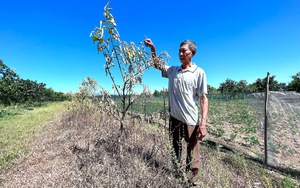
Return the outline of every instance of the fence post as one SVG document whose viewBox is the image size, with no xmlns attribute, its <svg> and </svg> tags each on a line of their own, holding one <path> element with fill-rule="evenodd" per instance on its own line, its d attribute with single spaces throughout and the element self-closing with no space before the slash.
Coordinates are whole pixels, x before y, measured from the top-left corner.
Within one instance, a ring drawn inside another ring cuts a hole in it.
<svg viewBox="0 0 300 188">
<path fill-rule="evenodd" d="M 265 116 L 264 119 L 264 143 L 265 157 L 264 164 L 267 165 L 268 165 L 268 131 L 267 133 L 268 129 L 267 130 L 268 126 L 268 103 L 269 87 L 269 75 L 270 75 L 268 71 L 266 79 L 266 85 L 265 98 L 264 115 Z"/>
<path fill-rule="evenodd" d="M 167 124 L 167 116 L 166 103 L 166 99 L 167 97 L 169 101 L 167 90 L 168 91 L 167 89 L 163 88 L 163 94 L 162 92 L 163 96 L 164 108 L 164 120 L 165 126 L 167 126 L 166 122 Z M 168 111 L 169 112 L 170 112 L 169 108 Z M 170 105 L 169 102 L 168 104 Z M 170 109 L 170 106 L 169 107 Z"/>
</svg>

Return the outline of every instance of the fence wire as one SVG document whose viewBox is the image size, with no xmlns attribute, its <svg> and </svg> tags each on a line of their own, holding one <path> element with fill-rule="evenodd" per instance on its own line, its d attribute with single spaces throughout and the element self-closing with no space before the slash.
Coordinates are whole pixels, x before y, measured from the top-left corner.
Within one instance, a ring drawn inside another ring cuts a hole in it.
<svg viewBox="0 0 300 188">
<path fill-rule="evenodd" d="M 265 93 L 238 93 L 240 94 L 222 95 L 208 95 L 209 99 L 209 110 L 208 114 L 207 125 L 209 136 L 217 138 L 227 143 L 232 147 L 241 148 L 252 156 L 255 156 L 262 161 L 264 161 L 264 121 Z M 295 92 L 269 92 L 268 111 L 267 134 L 268 164 L 281 168 L 294 170 L 300 173 L 300 94 Z M 141 119 L 152 122 L 155 122 L 168 119 L 168 101 L 167 97 L 157 97 L 151 99 L 141 100 L 133 105 L 131 110 L 140 115 Z"/>
<path fill-rule="evenodd" d="M 300 171 L 300 94 L 295 92 L 273 92 L 269 92 L 269 96 L 267 112 L 268 118 L 267 127 L 268 133 L 267 131 L 268 155 L 269 153 L 268 163 L 272 165 L 287 168 L 295 169 Z M 257 106 L 256 107 L 256 114 L 258 119 L 262 122 L 262 111 L 258 106 L 264 103 L 265 93 L 261 94 L 252 94 L 249 98 L 250 104 L 254 104 L 253 107 Z M 260 123 L 260 132 L 264 131 L 263 126 L 264 124 Z"/>
</svg>

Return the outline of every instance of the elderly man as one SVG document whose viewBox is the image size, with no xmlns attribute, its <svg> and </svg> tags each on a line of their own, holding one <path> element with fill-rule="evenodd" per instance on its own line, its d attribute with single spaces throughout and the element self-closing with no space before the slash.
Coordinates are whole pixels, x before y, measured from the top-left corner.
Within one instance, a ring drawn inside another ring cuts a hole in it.
<svg viewBox="0 0 300 188">
<path fill-rule="evenodd" d="M 192 62 L 192 57 L 196 54 L 197 48 L 196 43 L 190 40 L 185 40 L 180 44 L 179 53 L 180 66 L 171 66 L 154 64 L 155 68 L 162 71 L 162 76 L 169 79 L 169 86 L 168 84 L 169 94 L 170 120 L 169 128 L 171 141 L 175 154 L 175 159 L 174 161 L 177 167 L 181 162 L 181 142 L 183 137 L 187 143 L 186 171 L 190 174 L 190 182 L 197 186 L 197 176 L 200 166 L 200 141 L 204 138 L 207 133 L 206 126 L 206 121 L 208 109 L 207 88 L 206 75 L 203 69 L 202 69 Z M 155 47 L 151 39 L 146 38 L 144 42 L 145 45 L 151 49 L 152 57 L 155 58 L 156 54 Z M 201 109 L 199 113 L 198 106 L 199 100 Z"/>
</svg>

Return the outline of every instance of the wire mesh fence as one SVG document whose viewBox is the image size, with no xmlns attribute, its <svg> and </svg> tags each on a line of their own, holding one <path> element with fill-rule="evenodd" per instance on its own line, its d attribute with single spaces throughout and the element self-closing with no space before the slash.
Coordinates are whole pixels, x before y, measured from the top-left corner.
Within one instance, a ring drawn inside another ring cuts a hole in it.
<svg viewBox="0 0 300 188">
<path fill-rule="evenodd" d="M 273 92 L 269 92 L 269 96 L 267 112 L 268 119 L 267 124 L 267 144 L 268 160 L 268 164 L 279 167 L 288 169 L 300 171 L 300 94 L 295 92 Z M 253 109 L 254 110 L 259 123 L 258 127 L 260 132 L 264 132 L 263 126 L 263 122 L 264 118 L 263 113 L 261 107 L 264 102 L 265 93 L 259 93 L 255 94 L 250 94 L 248 100 Z"/>
<path fill-rule="evenodd" d="M 209 109 L 207 122 L 207 126 L 209 134 L 208 138 L 216 138 L 232 147 L 240 149 L 251 156 L 264 161 L 265 155 L 264 139 L 265 105 L 265 93 L 238 93 L 240 94 L 222 95 L 208 95 L 209 99 Z M 268 108 L 267 137 L 268 164 L 284 169 L 300 172 L 300 94 L 295 92 L 269 92 Z M 136 114 L 139 114 L 140 120 L 147 122 L 156 122 L 160 121 L 167 126 L 168 122 L 168 97 L 160 97 L 139 100 L 131 107 L 131 111 Z"/>
</svg>

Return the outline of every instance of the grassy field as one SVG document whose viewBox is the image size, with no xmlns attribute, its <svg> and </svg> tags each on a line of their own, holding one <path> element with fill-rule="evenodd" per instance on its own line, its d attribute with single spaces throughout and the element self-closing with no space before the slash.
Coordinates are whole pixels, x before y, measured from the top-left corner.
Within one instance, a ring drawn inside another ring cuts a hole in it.
<svg viewBox="0 0 300 188">
<path fill-rule="evenodd" d="M 65 108 L 66 104 L 61 102 L 59 103 L 48 103 L 43 105 L 39 107 L 32 108 L 19 106 L 4 107 L 0 107 L 0 168 L 12 160 L 19 156 L 23 156 L 24 152 L 28 152 L 28 149 L 26 147 L 28 142 L 31 141 L 32 137 L 40 131 L 41 131 L 43 127 L 51 121 L 56 114 L 56 113 Z"/>
<path fill-rule="evenodd" d="M 0 177 L 0 187 L 16 187 L 20 186 L 31 187 L 131 187 L 188 187 L 186 180 L 179 178 L 172 165 L 171 160 L 167 123 L 156 119 L 151 123 L 138 119 L 133 120 L 129 119 L 124 123 L 125 131 L 121 134 L 118 122 L 96 107 L 79 107 L 68 110 L 59 118 L 52 117 L 67 106 L 65 103 L 52 103 L 45 106 L 31 110 L 23 109 L 8 109 L 2 113 L 1 121 L 1 160 L 3 165 L 16 158 L 22 158 L 24 152 L 28 153 L 26 158 L 15 163 L 15 168 L 2 169 Z M 243 146 L 248 150 L 261 145 L 256 140 L 260 141 L 258 137 L 259 133 L 252 127 L 257 119 L 251 111 L 244 100 L 221 101 L 217 100 L 210 100 L 209 125 L 210 136 L 201 145 L 201 187 L 244 187 L 293 188 L 298 186 L 300 182 L 299 176 L 263 166 L 260 161 L 251 158 L 238 150 L 234 150 L 236 146 Z M 144 102 L 135 105 L 131 110 L 141 114 L 145 112 L 152 115 L 163 111 L 164 101 L 155 99 L 147 102 L 146 107 Z M 226 143 L 237 143 L 237 145 L 232 144 L 233 149 L 221 147 L 215 142 L 210 141 L 219 139 Z"/>
</svg>

